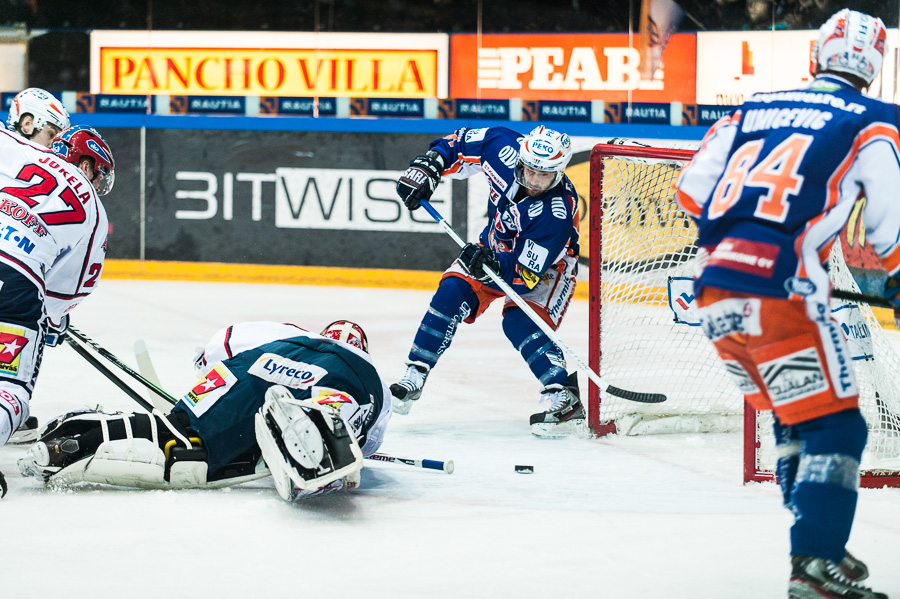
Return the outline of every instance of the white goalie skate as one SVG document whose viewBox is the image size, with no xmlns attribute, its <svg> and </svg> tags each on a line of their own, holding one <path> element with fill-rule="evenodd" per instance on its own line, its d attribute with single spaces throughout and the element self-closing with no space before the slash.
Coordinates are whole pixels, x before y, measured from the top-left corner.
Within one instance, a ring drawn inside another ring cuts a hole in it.
<svg viewBox="0 0 900 599">
<path fill-rule="evenodd" d="M 276 384 L 267 390 L 265 403 L 255 417 L 255 429 L 257 441 L 280 496 L 287 501 L 292 501 L 297 495 L 297 491 L 316 490 L 341 479 L 351 482 L 344 488 L 352 488 L 358 485 L 359 475 L 363 462 L 363 455 L 352 431 L 336 410 L 310 400 L 298 400 L 284 387 Z"/>
</svg>

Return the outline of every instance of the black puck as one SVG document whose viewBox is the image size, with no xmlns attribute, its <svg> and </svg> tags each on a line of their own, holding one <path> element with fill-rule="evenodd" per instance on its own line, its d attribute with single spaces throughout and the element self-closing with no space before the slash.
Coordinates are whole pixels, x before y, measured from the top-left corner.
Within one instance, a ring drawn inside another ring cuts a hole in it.
<svg viewBox="0 0 900 599">
<path fill-rule="evenodd" d="M 515 465 L 515 472 L 518 473 L 530 474 L 534 473 L 534 466 L 530 465 Z"/>
</svg>

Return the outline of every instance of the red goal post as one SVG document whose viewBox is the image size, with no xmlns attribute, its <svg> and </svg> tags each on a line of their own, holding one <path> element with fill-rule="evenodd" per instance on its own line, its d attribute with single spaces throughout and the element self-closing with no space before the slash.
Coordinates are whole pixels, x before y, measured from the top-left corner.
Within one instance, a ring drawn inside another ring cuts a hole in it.
<svg viewBox="0 0 900 599">
<path fill-rule="evenodd" d="M 588 423 L 596 436 L 702 432 L 742 432 L 744 445 L 744 481 L 774 480 L 775 453 L 770 414 L 749 409 L 690 310 L 693 300 L 691 283 L 697 229 L 675 202 L 673 185 L 682 167 L 694 156 L 695 149 L 652 147 L 633 144 L 598 144 L 590 155 L 588 243 L 589 281 L 589 366 L 611 384 L 641 392 L 665 393 L 669 400 L 660 404 L 638 404 L 601 393 L 596 385 L 588 384 Z M 861 469 L 861 487 L 900 486 L 900 384 L 892 380 L 900 370 L 900 360 L 868 306 L 851 306 L 871 331 L 874 348 L 871 358 L 854 362 L 860 387 L 860 407 L 869 424 L 869 441 Z M 837 244 L 831 259 L 832 280 L 836 287 L 858 292 Z"/>
</svg>

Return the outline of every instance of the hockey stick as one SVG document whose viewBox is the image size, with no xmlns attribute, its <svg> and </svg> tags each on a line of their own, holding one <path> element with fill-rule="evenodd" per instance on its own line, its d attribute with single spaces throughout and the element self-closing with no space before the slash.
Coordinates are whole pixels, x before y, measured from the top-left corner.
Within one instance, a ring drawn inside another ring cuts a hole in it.
<svg viewBox="0 0 900 599">
<path fill-rule="evenodd" d="M 660 393 L 648 393 L 625 390 L 608 384 L 583 361 L 572 349 L 562 342 L 550 326 L 534 312 L 532 308 L 495 272 L 489 267 L 485 266 L 484 271 L 491 279 L 546 335 L 549 339 L 575 362 L 576 366 L 590 378 L 598 387 L 602 391 L 624 399 L 642 403 L 658 403 L 666 401 L 667 397 Z M 420 200 L 420 203 L 435 220 L 462 249 L 466 244 L 445 220 L 441 214 L 426 200 Z"/>
<path fill-rule="evenodd" d="M 881 308 L 894 309 L 894 306 L 883 297 L 876 296 L 837 289 L 832 289 L 832 296 L 837 299 L 859 303 L 864 303 L 872 306 Z"/>
<path fill-rule="evenodd" d="M 75 351 L 103 375 L 142 407 L 149 412 L 153 412 L 154 406 L 149 403 L 138 393 L 112 372 L 94 356 L 90 352 L 87 348 L 83 346 L 77 341 L 78 337 L 74 337 L 71 335 L 66 335 L 65 340 Z M 69 330 L 71 333 L 71 326 Z"/>
<path fill-rule="evenodd" d="M 151 359 L 149 353 L 146 343 L 142 340 L 136 340 L 133 346 L 139 372 L 149 381 L 157 387 L 161 389 L 161 383 Z M 162 412 L 166 414 L 170 412 L 173 405 L 168 398 L 160 395 L 148 388 L 148 398 L 153 405 Z"/>
<path fill-rule="evenodd" d="M 93 349 L 101 356 L 140 383 L 173 405 L 177 403 L 177 399 L 173 397 L 126 364 L 113 354 L 88 337 L 75 327 L 69 326 L 68 331 L 69 335 Z M 141 405 L 149 404 L 141 397 Z"/>
<path fill-rule="evenodd" d="M 393 463 L 400 463 L 405 465 L 427 469 L 439 470 L 451 475 L 454 471 L 454 463 L 451 459 L 445 462 L 441 461 L 424 459 L 419 460 L 392 456 L 381 453 L 376 453 L 366 458 L 375 461 L 379 461 Z"/>
</svg>

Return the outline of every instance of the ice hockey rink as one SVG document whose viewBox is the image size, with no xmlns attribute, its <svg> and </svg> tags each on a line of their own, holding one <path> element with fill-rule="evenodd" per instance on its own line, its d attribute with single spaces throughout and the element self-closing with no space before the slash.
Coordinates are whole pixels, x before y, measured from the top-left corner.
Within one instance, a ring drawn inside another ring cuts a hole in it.
<svg viewBox="0 0 900 599">
<path fill-rule="evenodd" d="M 429 379 L 424 394 L 408 416 L 394 416 L 381 451 L 405 457 L 455 461 L 454 474 L 367 461 L 360 490 L 289 504 L 279 499 L 269 478 L 222 491 L 139 491 L 89 485 L 59 492 L 20 476 L 15 464 L 26 448 L 9 445 L 0 449 L 0 470 L 6 474 L 10 493 L 0 504 L 4 544 L 0 597 L 248 598 L 265 596 L 459 598 L 474 597 L 745 598 L 784 597 L 787 588 L 790 514 L 782 508 L 776 484 L 742 485 L 740 435 L 675 435 L 600 439 L 539 440 L 529 433 L 528 416 L 538 410 L 538 385 L 500 330 L 499 306 L 493 306 L 477 324 L 463 327 Z M 165 388 L 180 397 L 196 380 L 190 363 L 195 352 L 219 327 L 245 320 L 288 321 L 315 330 L 340 317 L 360 322 L 369 335 L 371 353 L 382 377 L 391 382 L 401 375 L 407 350 L 432 293 L 428 291 L 338 287 L 108 280 L 73 313 L 73 325 L 134 366 L 133 341 L 145 339 Z M 141 409 L 68 347 L 47 348 L 31 411 L 43 422 L 66 411 L 100 405 L 106 411 Z M 900 489 L 862 489 L 850 549 L 871 566 L 871 587 L 900 598 Z M 576 299 L 559 334 L 582 358 L 587 359 L 588 304 Z M 516 474 L 516 464 L 534 465 L 534 474 Z"/>
</svg>

